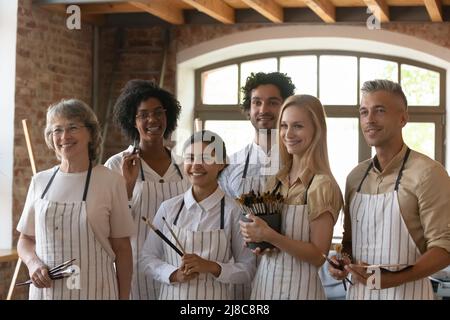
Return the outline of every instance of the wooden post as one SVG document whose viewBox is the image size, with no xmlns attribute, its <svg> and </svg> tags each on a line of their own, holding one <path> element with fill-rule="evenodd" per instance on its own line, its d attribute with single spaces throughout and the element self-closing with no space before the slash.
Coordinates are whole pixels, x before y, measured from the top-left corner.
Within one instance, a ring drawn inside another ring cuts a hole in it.
<svg viewBox="0 0 450 320">
<path fill-rule="evenodd" d="M 29 133 L 26 119 L 22 119 L 22 124 L 26 141 L 27 148 L 33 174 L 34 176 L 36 173 L 36 169 L 34 157 Z M 22 262 L 22 261 L 19 257 L 15 268 L 15 269 L 7 295 L 7 300 L 11 300 L 14 290 L 15 286 Z"/>
</svg>

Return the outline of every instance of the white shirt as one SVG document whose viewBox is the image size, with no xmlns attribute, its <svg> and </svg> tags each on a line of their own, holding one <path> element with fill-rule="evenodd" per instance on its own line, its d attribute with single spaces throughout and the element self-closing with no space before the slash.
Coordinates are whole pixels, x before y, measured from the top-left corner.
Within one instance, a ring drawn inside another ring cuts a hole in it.
<svg viewBox="0 0 450 320">
<path fill-rule="evenodd" d="M 261 146 L 253 142 L 230 156 L 230 163 L 219 176 L 219 184 L 226 194 L 233 198 L 239 197 L 241 192 L 242 181 L 247 155 L 250 149 L 249 164 L 247 170 L 247 177 L 264 176 L 274 175 L 278 172 L 280 163 L 278 149 L 276 145 L 266 154 Z"/>
<path fill-rule="evenodd" d="M 175 182 L 180 180 L 181 178 L 174 164 L 175 163 L 180 163 L 179 159 L 176 155 L 172 153 L 172 163 L 164 174 L 165 175 L 161 176 L 148 165 L 145 161 L 141 160 L 142 167 L 146 181 L 158 182 L 162 179 L 166 182 Z M 112 156 L 106 161 L 104 165 L 117 173 L 122 174 L 122 169 L 123 153 L 127 152 L 131 153 L 133 151 L 133 147 L 131 144 L 127 149 L 119 153 Z M 183 176 L 183 179 L 187 179 L 183 172 L 183 165 L 178 164 L 180 171 Z M 137 179 L 139 180 L 141 179 L 140 172 Z M 134 190 L 133 194 L 134 193 L 138 190 Z"/>
<path fill-rule="evenodd" d="M 116 173 L 100 165 L 93 167 L 86 200 L 87 216 L 90 225 L 94 233 L 99 241 L 108 253 L 114 258 L 115 256 L 110 243 L 109 238 L 117 238 L 130 237 L 134 231 L 133 223 L 130 211 L 128 207 L 128 203 L 126 187 L 124 178 Z M 59 170 L 54 179 L 44 198 L 51 201 L 64 203 L 71 202 L 81 202 L 83 195 L 87 174 L 87 171 L 78 173 L 65 173 Z M 25 205 L 19 222 L 17 228 L 18 231 L 29 236 L 35 236 L 35 201 L 39 199 L 57 167 L 37 173 L 32 179 L 28 192 Z"/>
<path fill-rule="evenodd" d="M 214 193 L 199 203 L 194 199 L 191 188 L 183 194 L 168 200 L 162 203 L 153 221 L 154 226 L 169 237 L 170 233 L 162 219 L 163 216 L 170 225 L 172 225 L 184 199 L 184 206 L 180 213 L 176 226 L 191 231 L 210 231 L 220 229 L 221 200 L 225 194 L 222 190 L 218 187 Z M 256 263 L 254 254 L 248 249 L 244 247 L 244 241 L 240 233 L 239 223 L 240 215 L 240 210 L 231 198 L 225 195 L 224 222 L 224 230 L 231 242 L 232 255 L 235 261 L 226 263 L 217 262 L 221 267 L 221 272 L 217 280 L 224 283 L 243 283 L 250 282 L 256 271 Z M 142 256 L 139 262 L 145 273 L 151 276 L 156 280 L 170 285 L 169 277 L 179 266 L 172 265 L 163 260 L 164 255 L 163 246 L 163 242 L 155 232 L 150 232 L 143 247 Z"/>
</svg>

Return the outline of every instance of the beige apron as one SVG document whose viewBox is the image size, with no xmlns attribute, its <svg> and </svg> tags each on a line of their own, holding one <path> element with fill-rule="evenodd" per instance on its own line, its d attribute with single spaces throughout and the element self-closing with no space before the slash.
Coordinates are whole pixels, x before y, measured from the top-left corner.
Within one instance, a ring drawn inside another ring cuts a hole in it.
<svg viewBox="0 0 450 320">
<path fill-rule="evenodd" d="M 361 261 L 371 264 L 406 264 L 411 265 L 415 263 L 421 255 L 404 222 L 398 202 L 398 190 L 404 167 L 410 153 L 410 149 L 408 149 L 403 160 L 393 191 L 385 194 L 362 194 L 360 190 L 363 183 L 373 165 L 373 161 L 369 166 L 351 202 L 350 209 L 352 232 L 352 252 L 354 261 Z M 417 299 L 435 299 L 431 284 L 427 277 L 419 280 L 406 283 L 396 287 L 380 290 L 370 289 L 360 283 L 350 287 L 347 294 L 347 299 L 392 300 Z"/>
<path fill-rule="evenodd" d="M 319 275 L 319 268 L 298 259 L 285 252 L 280 251 L 269 255 L 263 255 L 252 285 L 251 299 L 256 300 L 317 300 L 326 299 L 325 293 Z M 305 191 L 305 205 L 285 205 L 282 214 L 282 228 L 281 233 L 292 239 L 306 242 L 310 242 L 310 229 L 307 204 L 307 192 L 312 182 L 312 178 Z M 275 192 L 279 187 L 281 183 L 278 183 Z"/>
<path fill-rule="evenodd" d="M 222 197 L 221 206 L 220 229 L 211 231 L 192 231 L 176 226 L 177 222 L 184 205 L 184 200 L 172 225 L 172 229 L 187 252 L 194 253 L 205 259 L 220 262 L 228 263 L 231 258 L 231 252 L 230 245 L 231 241 L 225 232 L 224 227 L 224 217 L 225 199 Z M 229 284 L 217 281 L 214 275 L 202 273 L 197 278 L 185 283 L 162 284 L 159 299 L 162 300 L 229 300 Z M 177 267 L 181 265 L 181 257 L 168 245 L 164 241 L 164 260 Z M 176 243 L 174 238 L 170 234 L 166 234 L 172 243 Z"/>
<path fill-rule="evenodd" d="M 33 300 L 82 299 L 118 299 L 118 287 L 113 258 L 109 255 L 96 238 L 87 218 L 86 203 L 86 198 L 93 166 L 90 164 L 87 175 L 82 201 L 66 203 L 52 202 L 43 198 L 49 189 L 59 169 L 55 170 L 40 199 L 35 203 L 36 215 L 35 231 L 36 241 L 36 255 L 50 268 L 71 259 L 76 259 L 73 264 L 79 268 L 80 272 L 71 277 L 79 277 L 79 286 L 68 285 L 70 278 L 60 279 L 52 281 L 52 287 L 40 289 L 31 284 L 29 298 Z"/>
<path fill-rule="evenodd" d="M 131 299 L 138 300 L 156 300 L 159 295 L 160 286 L 158 281 L 154 280 L 151 276 L 147 276 L 144 271 L 139 266 L 138 260 L 141 256 L 142 249 L 149 232 L 149 228 L 143 221 L 141 217 L 146 217 L 148 221 L 152 221 L 162 202 L 185 192 L 189 187 L 189 183 L 183 176 L 177 164 L 173 162 L 181 180 L 174 182 L 167 182 L 162 179 L 156 182 L 150 181 L 146 181 L 141 163 L 140 170 L 141 181 L 137 181 L 136 184 L 142 184 L 138 187 L 140 191 L 136 197 L 133 197 L 132 204 L 132 213 L 135 224 L 135 229 L 134 236 L 130 237 L 133 251 L 133 274 L 131 292 Z"/>
</svg>

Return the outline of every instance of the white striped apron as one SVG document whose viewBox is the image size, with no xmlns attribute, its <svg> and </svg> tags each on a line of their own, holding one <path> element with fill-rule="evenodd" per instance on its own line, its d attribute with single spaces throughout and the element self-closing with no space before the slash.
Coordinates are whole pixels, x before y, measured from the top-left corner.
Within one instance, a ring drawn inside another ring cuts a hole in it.
<svg viewBox="0 0 450 320">
<path fill-rule="evenodd" d="M 44 199 L 44 197 L 52 183 L 59 169 L 55 170 L 40 199 L 35 202 L 36 216 L 35 230 L 36 242 L 36 254 L 47 266 L 52 267 L 74 258 L 74 265 L 78 266 L 80 271 L 79 278 L 80 288 L 75 288 L 67 285 L 70 278 L 60 279 L 52 281 L 52 287 L 40 289 L 31 284 L 29 298 L 33 300 L 52 300 L 69 299 L 80 300 L 97 299 L 101 300 L 108 299 L 118 299 L 118 287 L 113 258 L 107 252 L 96 238 L 87 218 L 86 199 L 92 168 L 90 163 L 86 180 L 82 201 L 66 203 L 54 202 Z"/>
<path fill-rule="evenodd" d="M 131 291 L 131 299 L 138 300 L 155 300 L 159 297 L 160 284 L 150 276 L 147 276 L 144 271 L 140 267 L 138 261 L 141 256 L 141 252 L 148 234 L 149 230 L 148 226 L 143 221 L 141 217 L 146 217 L 148 221 L 152 221 L 162 202 L 185 192 L 189 187 L 189 183 L 183 176 L 177 164 L 172 161 L 180 177 L 180 181 L 168 182 L 161 179 L 156 182 L 145 180 L 144 172 L 141 164 L 140 169 L 141 180 L 135 183 L 142 186 L 136 186 L 140 191 L 137 195 L 133 197 L 132 204 L 132 213 L 135 224 L 135 230 L 134 234 L 131 238 L 131 242 L 133 251 L 133 273 Z"/>
<path fill-rule="evenodd" d="M 224 229 L 224 217 L 225 199 L 222 197 L 221 205 L 220 229 L 211 231 L 192 231 L 176 226 L 177 222 L 184 205 L 184 200 L 172 225 L 172 229 L 187 252 L 194 253 L 203 258 L 212 261 L 229 263 L 231 256 L 231 240 L 227 235 Z M 229 300 L 229 284 L 220 282 L 210 273 L 201 273 L 197 278 L 185 283 L 162 284 L 159 299 L 162 300 Z M 179 267 L 181 264 L 181 257 L 168 245 L 164 242 L 164 260 L 170 264 Z M 170 233 L 166 234 L 172 243 L 177 243 Z"/>
<path fill-rule="evenodd" d="M 264 175 L 252 176 L 247 177 L 248 165 L 249 167 L 250 152 L 251 148 L 249 147 L 248 149 L 245 163 L 240 186 L 239 195 L 250 192 L 252 189 L 255 193 L 264 191 L 268 176 Z M 251 293 L 251 280 L 249 283 L 241 284 L 230 284 L 230 291 L 231 289 L 230 295 L 231 299 L 236 300 L 249 300 Z M 259 264 L 260 258 L 258 255 L 256 260 L 255 258 L 256 268 Z"/>
<path fill-rule="evenodd" d="M 269 255 L 263 255 L 255 276 L 253 280 L 251 299 L 256 300 L 319 300 L 326 299 L 325 293 L 319 275 L 319 269 L 311 264 L 300 260 L 292 256 L 285 252 L 280 251 Z M 285 205 L 282 214 L 282 228 L 281 233 L 292 239 L 306 242 L 310 242 L 310 229 L 307 204 L 307 192 L 312 182 L 312 178 L 309 184 L 305 191 L 305 205 Z M 275 192 L 279 187 L 281 183 L 278 183 Z"/>
<path fill-rule="evenodd" d="M 421 255 L 404 222 L 398 202 L 398 190 L 404 167 L 410 153 L 410 148 L 406 153 L 394 187 L 394 191 L 382 194 L 363 194 L 359 191 L 373 164 L 373 161 L 369 166 L 351 202 L 350 209 L 352 232 L 352 252 L 354 261 L 361 261 L 371 264 L 406 264 L 411 265 L 415 263 Z M 347 299 L 389 300 L 420 299 L 435 299 L 431 284 L 427 277 L 419 280 L 406 283 L 396 287 L 381 290 L 371 289 L 360 283 L 350 287 L 347 293 Z"/>
</svg>

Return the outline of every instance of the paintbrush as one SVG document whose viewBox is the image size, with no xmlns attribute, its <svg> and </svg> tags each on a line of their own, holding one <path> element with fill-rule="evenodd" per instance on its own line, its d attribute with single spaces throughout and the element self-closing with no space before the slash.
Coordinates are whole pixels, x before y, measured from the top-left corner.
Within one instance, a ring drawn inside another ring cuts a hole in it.
<svg viewBox="0 0 450 320">
<path fill-rule="evenodd" d="M 344 270 L 344 266 L 339 264 L 338 264 L 329 258 L 324 254 L 321 255 L 327 260 L 327 261 L 331 266 L 339 270 Z M 346 277 L 346 278 L 342 280 L 344 287 L 345 291 L 346 290 L 346 286 L 345 281 L 346 281 L 350 282 L 348 283 L 352 285 L 354 284 Z"/>
<path fill-rule="evenodd" d="M 150 223 L 147 218 L 143 217 L 141 217 L 144 222 L 154 231 L 157 235 L 171 247 L 175 250 L 178 255 L 183 256 L 184 254 L 159 230 Z"/>
<path fill-rule="evenodd" d="M 77 259 L 72 259 L 67 261 L 48 270 L 49 275 L 52 280 L 55 280 L 64 278 L 69 277 L 74 273 L 75 273 L 75 269 L 71 267 L 73 262 Z M 24 282 L 16 284 L 16 286 L 21 286 L 28 285 L 32 283 L 31 279 Z"/>
<path fill-rule="evenodd" d="M 171 234 L 182 251 L 184 256 L 185 252 L 186 254 L 185 250 L 180 242 L 174 232 L 171 228 L 167 221 L 166 221 L 165 217 L 162 217 L 163 220 L 168 229 Z"/>
</svg>

